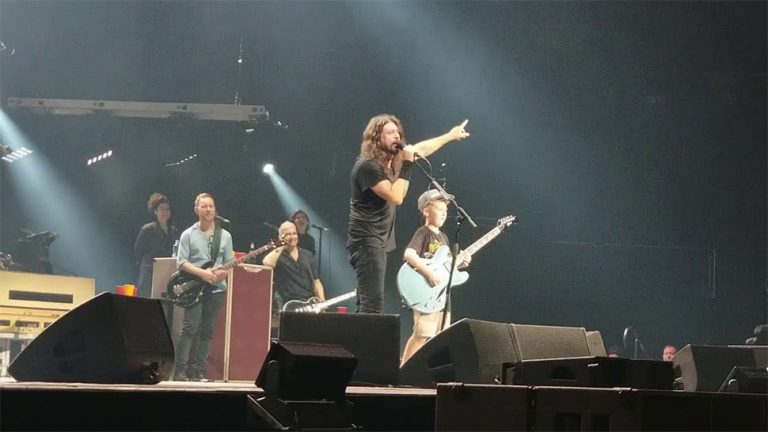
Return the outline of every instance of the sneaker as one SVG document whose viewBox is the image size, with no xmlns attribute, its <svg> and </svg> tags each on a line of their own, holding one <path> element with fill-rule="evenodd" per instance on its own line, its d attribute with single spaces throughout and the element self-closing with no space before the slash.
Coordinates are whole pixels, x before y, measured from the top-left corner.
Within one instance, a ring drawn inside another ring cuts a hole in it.
<svg viewBox="0 0 768 432">
<path fill-rule="evenodd" d="M 189 381 L 205 382 L 209 382 L 212 380 L 207 379 L 203 373 L 192 373 L 188 378 Z"/>
<path fill-rule="evenodd" d="M 176 381 L 190 381 L 190 378 L 183 372 L 175 372 L 173 380 Z"/>
</svg>

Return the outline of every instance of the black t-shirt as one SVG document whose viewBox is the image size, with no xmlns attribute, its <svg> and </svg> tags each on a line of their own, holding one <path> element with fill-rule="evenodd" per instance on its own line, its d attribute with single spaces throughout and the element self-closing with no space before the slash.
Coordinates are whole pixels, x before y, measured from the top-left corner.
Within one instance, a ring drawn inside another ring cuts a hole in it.
<svg viewBox="0 0 768 432">
<path fill-rule="evenodd" d="M 440 246 L 449 245 L 449 238 L 444 232 L 435 233 L 426 226 L 422 226 L 416 230 L 407 247 L 415 250 L 421 258 L 431 258 Z"/>
<path fill-rule="evenodd" d="M 171 257 L 174 242 L 179 239 L 179 232 L 175 226 L 169 225 L 167 233 L 162 230 L 156 221 L 145 224 L 140 230 L 137 236 L 134 247 L 134 251 L 139 264 L 146 266 L 152 266 L 154 262 L 154 258 L 161 257 Z"/>
<path fill-rule="evenodd" d="M 308 234 L 299 234 L 298 243 L 299 247 L 306 250 L 310 252 L 314 255 L 316 255 L 315 242 L 314 237 L 307 233 Z"/>
<path fill-rule="evenodd" d="M 384 248 L 387 253 L 395 248 L 394 227 L 395 220 L 396 206 L 377 195 L 371 188 L 383 180 L 389 179 L 383 166 L 374 159 L 362 157 L 356 161 L 351 174 L 351 192 L 347 246 L 362 244 Z"/>
<path fill-rule="evenodd" d="M 300 300 L 305 301 L 314 295 L 314 280 L 318 278 L 314 257 L 309 251 L 299 248 L 298 260 L 293 259 L 288 251 L 284 249 L 277 261 L 274 271 L 274 286 L 284 302 L 292 300 Z"/>
</svg>

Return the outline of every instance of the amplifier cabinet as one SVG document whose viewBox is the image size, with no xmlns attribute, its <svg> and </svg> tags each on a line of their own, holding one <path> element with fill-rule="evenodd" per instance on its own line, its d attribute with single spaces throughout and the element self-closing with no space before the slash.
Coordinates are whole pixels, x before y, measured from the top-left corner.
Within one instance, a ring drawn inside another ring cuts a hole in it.
<svg viewBox="0 0 768 432">
<path fill-rule="evenodd" d="M 6 271 L 0 271 L 0 305 L 8 307 L 67 311 L 95 296 L 95 279 L 89 278 L 16 272 Z"/>
</svg>

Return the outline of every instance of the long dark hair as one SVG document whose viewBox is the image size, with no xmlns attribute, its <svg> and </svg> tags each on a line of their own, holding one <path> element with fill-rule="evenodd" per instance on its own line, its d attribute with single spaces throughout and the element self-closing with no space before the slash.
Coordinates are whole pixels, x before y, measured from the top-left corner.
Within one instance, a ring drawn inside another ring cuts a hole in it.
<svg viewBox="0 0 768 432">
<path fill-rule="evenodd" d="M 405 141 L 405 136 L 401 121 L 393 114 L 380 114 L 371 118 L 363 133 L 362 138 L 360 154 L 361 157 L 368 157 L 377 161 L 384 167 L 390 179 L 395 179 L 399 173 L 403 162 L 403 158 L 401 153 L 394 155 L 381 148 L 380 143 L 381 134 L 384 126 L 390 122 L 394 123 L 398 128 L 402 140 Z M 387 161 L 391 158 L 392 161 L 391 168 L 388 166 Z"/>
</svg>

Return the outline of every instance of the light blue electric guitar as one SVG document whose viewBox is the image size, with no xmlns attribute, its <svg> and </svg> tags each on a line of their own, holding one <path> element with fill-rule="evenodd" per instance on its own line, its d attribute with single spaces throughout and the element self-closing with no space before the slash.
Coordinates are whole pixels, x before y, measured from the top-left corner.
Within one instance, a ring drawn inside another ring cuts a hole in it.
<svg viewBox="0 0 768 432">
<path fill-rule="evenodd" d="M 446 299 L 446 288 L 448 281 L 451 262 L 450 246 L 444 245 L 437 249 L 432 258 L 425 260 L 427 265 L 438 275 L 441 283 L 433 287 L 425 278 L 406 262 L 402 266 L 398 272 L 397 283 L 400 294 L 407 305 L 411 308 L 423 313 L 432 313 L 440 311 L 445 307 Z M 457 263 L 461 263 L 465 257 L 470 257 L 500 234 L 508 227 L 517 223 L 517 217 L 510 215 L 498 220 L 496 227 L 491 230 L 463 251 L 457 259 Z M 469 277 L 468 272 L 455 269 L 453 273 L 452 288 L 465 283 Z"/>
</svg>

